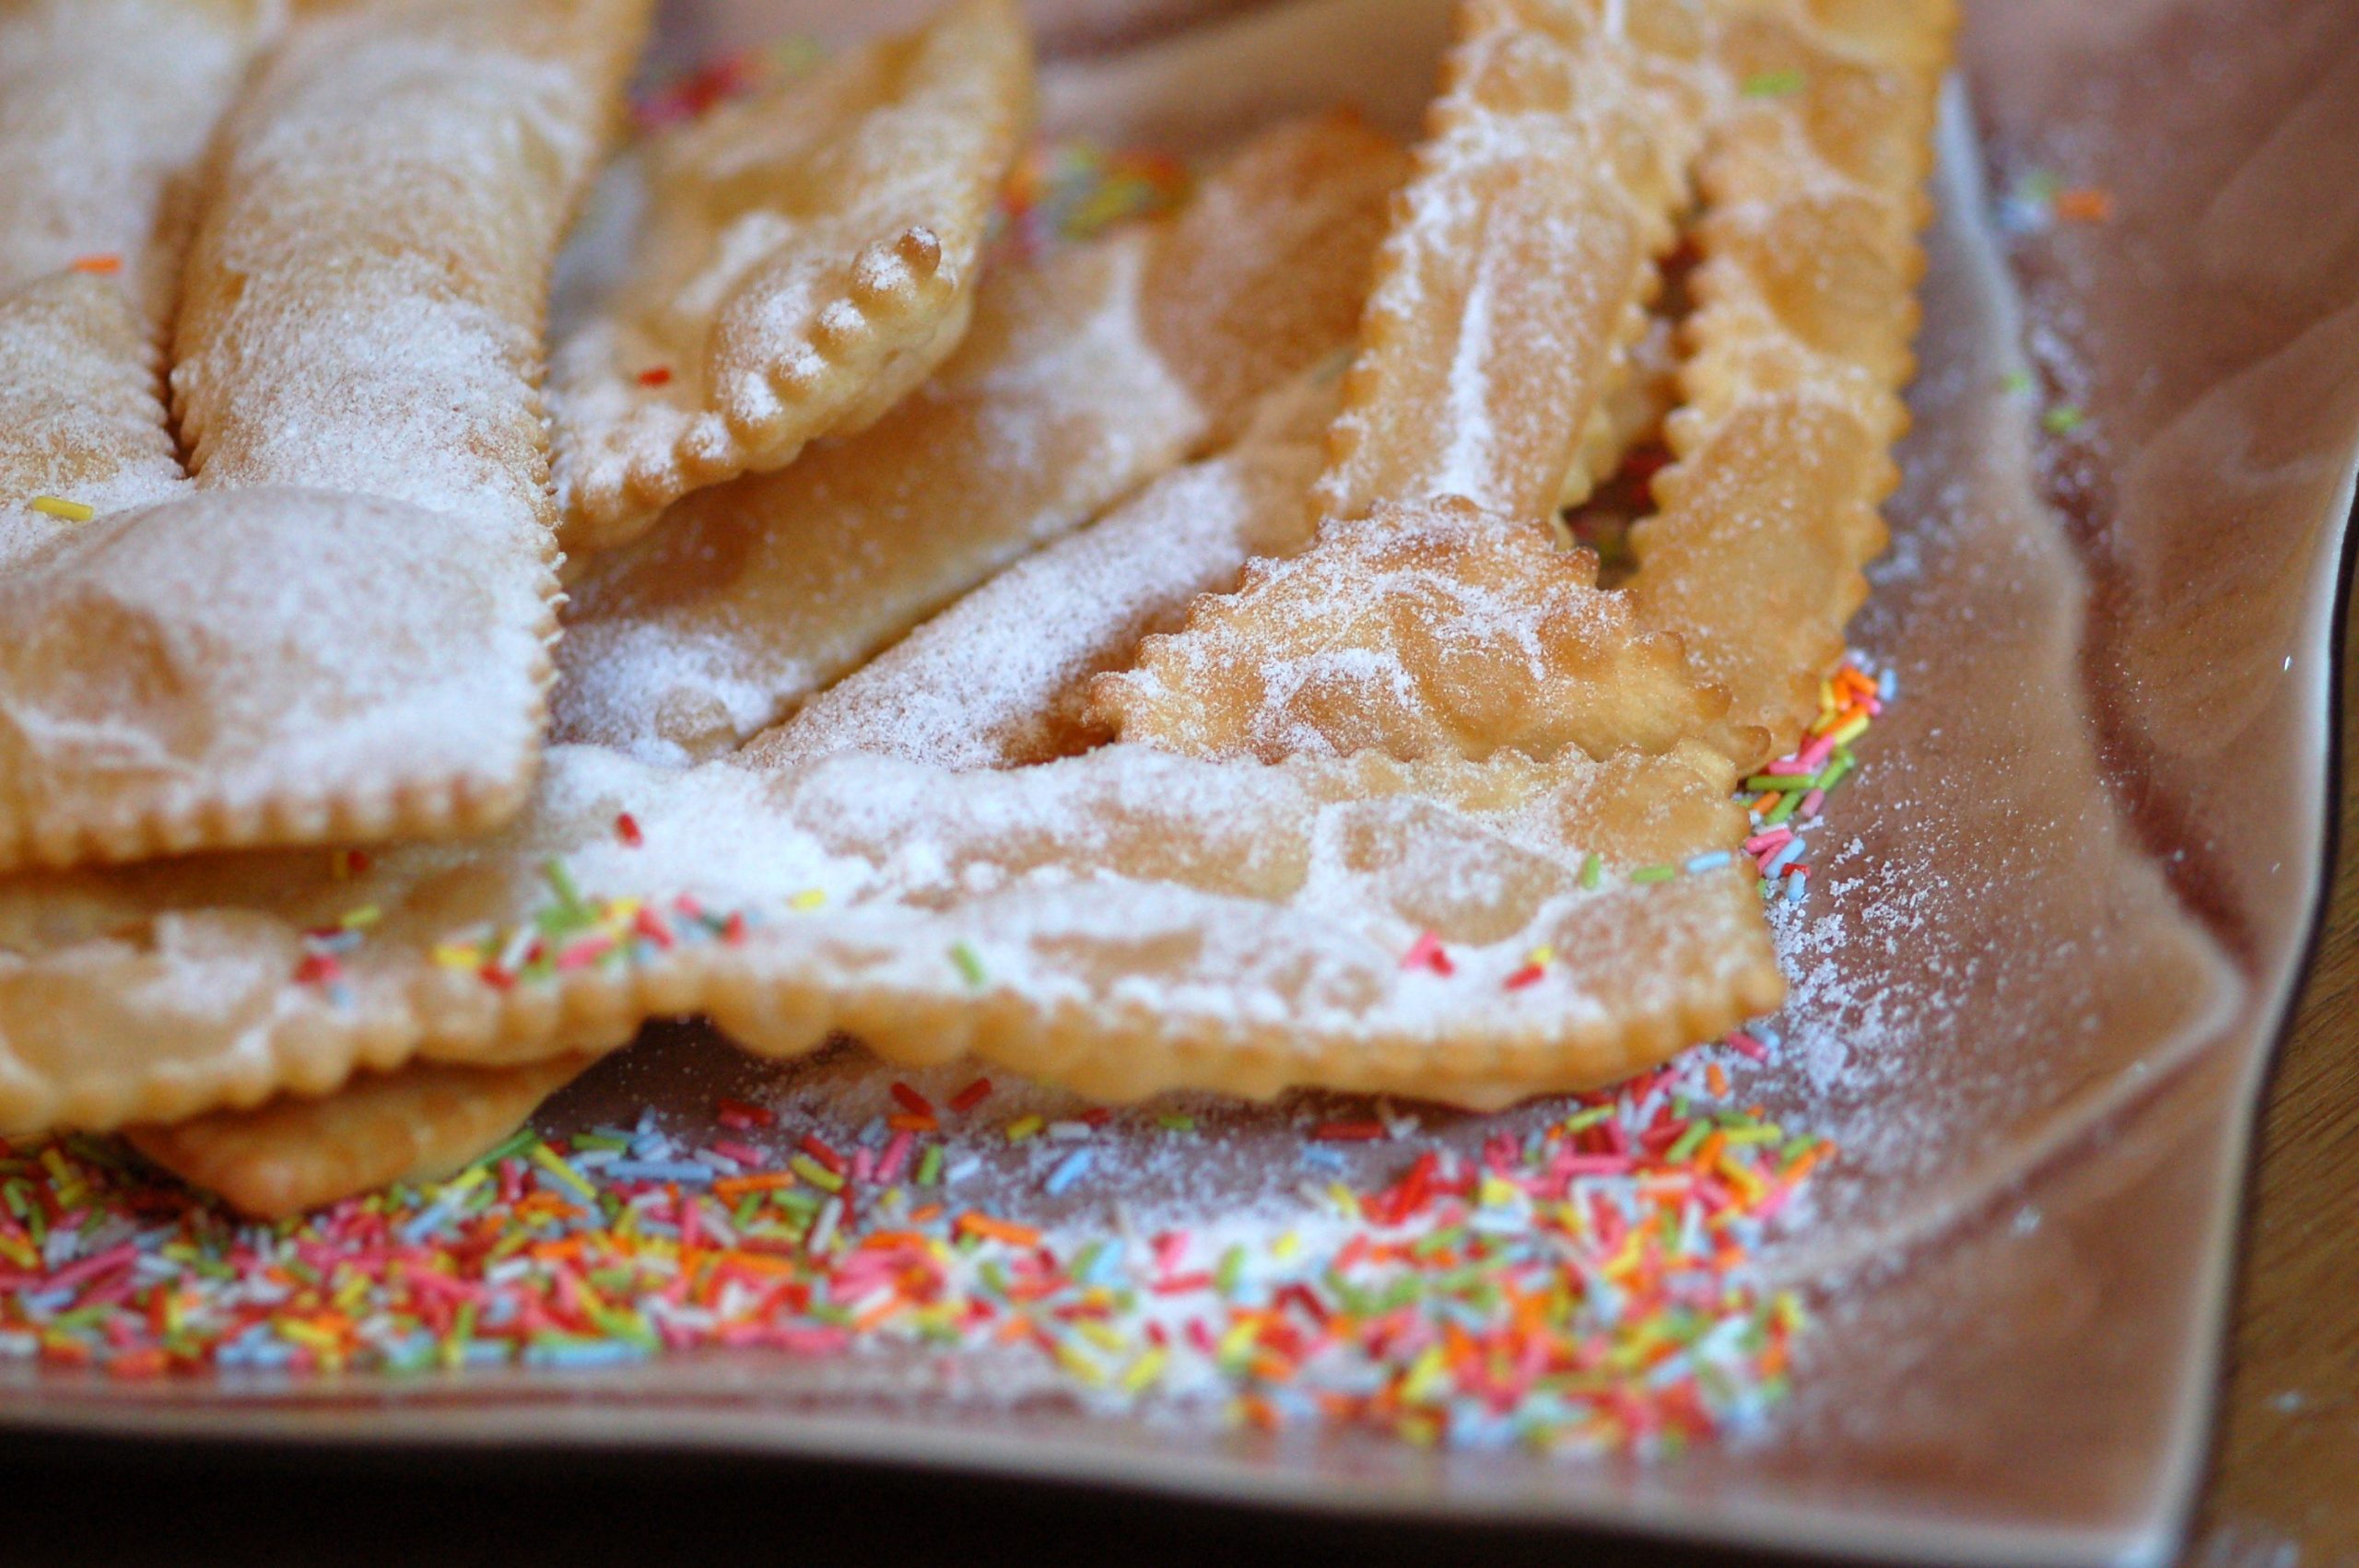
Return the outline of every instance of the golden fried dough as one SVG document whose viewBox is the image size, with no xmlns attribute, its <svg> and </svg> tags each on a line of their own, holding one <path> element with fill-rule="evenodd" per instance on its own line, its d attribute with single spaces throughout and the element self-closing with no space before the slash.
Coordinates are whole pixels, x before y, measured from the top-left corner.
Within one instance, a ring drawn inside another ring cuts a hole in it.
<svg viewBox="0 0 2359 1568">
<path fill-rule="evenodd" d="M 870 44 L 650 139 L 636 156 L 640 210 L 629 276 L 557 344 L 550 368 L 562 544 L 571 553 L 614 547 L 646 532 L 664 506 L 693 488 L 787 463 L 814 437 L 863 428 L 927 377 L 967 330 L 987 218 L 1030 120 L 1029 45 L 1011 0 L 959 0 L 919 33 Z"/>
<path fill-rule="evenodd" d="M 1128 229 L 996 271 L 982 286 L 974 329 L 942 373 L 863 435 L 818 450 L 778 474 L 749 477 L 687 497 L 650 539 L 600 559 L 573 591 L 556 702 L 558 738 L 598 743 L 669 763 L 722 755 L 992 573 L 1081 523 L 1188 453 L 1236 429 L 1259 393 L 1339 354 L 1349 342 L 1368 261 L 1405 161 L 1391 142 L 1349 122 L 1329 118 L 1270 130 L 1203 181 L 1197 202 L 1160 226 Z"/>
<path fill-rule="evenodd" d="M 282 1096 L 251 1111 L 217 1111 L 168 1126 L 137 1126 L 125 1129 L 130 1142 L 147 1159 L 192 1184 L 213 1192 L 247 1215 L 275 1220 L 397 1181 L 424 1182 L 451 1175 L 509 1136 L 546 1096 L 592 1064 L 591 1058 L 561 1057 L 504 1069 L 413 1063 L 393 1073 L 358 1075 L 324 1098 Z"/>
<path fill-rule="evenodd" d="M 601 151 L 646 11 L 644 0 L 386 0 L 305 8 L 223 130 L 187 265 L 172 380 L 196 493 L 98 518 L 0 578 L 0 866 L 122 860 L 205 847 L 343 841 L 478 828 L 512 812 L 525 794 L 543 725 L 557 584 L 537 381 L 546 271 L 564 221 Z"/>
</svg>

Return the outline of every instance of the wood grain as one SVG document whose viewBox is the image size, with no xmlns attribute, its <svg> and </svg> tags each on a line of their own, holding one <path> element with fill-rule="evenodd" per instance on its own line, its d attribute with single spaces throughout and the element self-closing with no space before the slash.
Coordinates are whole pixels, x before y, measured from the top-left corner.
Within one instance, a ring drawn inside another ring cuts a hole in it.
<svg viewBox="0 0 2359 1568">
<path fill-rule="evenodd" d="M 2211 1476 L 2186 1561 L 2196 1568 L 2310 1568 L 2359 1563 L 2359 638 L 2345 635 L 2339 850 L 2324 936 L 2269 1094 L 2230 1348 L 2230 1369 Z"/>
</svg>

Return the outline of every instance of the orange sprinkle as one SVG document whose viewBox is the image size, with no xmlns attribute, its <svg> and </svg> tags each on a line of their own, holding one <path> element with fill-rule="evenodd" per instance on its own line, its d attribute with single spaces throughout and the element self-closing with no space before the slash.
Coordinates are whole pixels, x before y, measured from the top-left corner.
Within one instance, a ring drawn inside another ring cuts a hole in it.
<svg viewBox="0 0 2359 1568">
<path fill-rule="evenodd" d="M 71 270 L 80 273 L 100 275 L 111 275 L 120 273 L 123 263 L 120 255 L 113 253 L 94 253 L 76 257 L 70 264 Z"/>
<path fill-rule="evenodd" d="M 893 1295 L 854 1319 L 851 1327 L 854 1334 L 866 1334 L 900 1311 L 906 1304 L 903 1298 Z"/>
<path fill-rule="evenodd" d="M 797 1178 L 790 1171 L 778 1171 L 747 1176 L 720 1178 L 712 1183 L 712 1190 L 718 1197 L 734 1198 L 747 1193 L 771 1190 L 792 1187 L 797 1184 Z"/>
<path fill-rule="evenodd" d="M 1797 1181 L 1824 1161 L 1833 1156 L 1834 1145 L 1822 1143 L 1814 1146 L 1799 1156 L 1781 1175 L 1789 1182 Z"/>
<path fill-rule="evenodd" d="M 910 1212 L 909 1218 L 910 1224 L 921 1225 L 930 1223 L 940 1216 L 943 1211 L 942 1206 L 938 1204 L 929 1204 Z"/>
<path fill-rule="evenodd" d="M 2053 209 L 2058 216 L 2073 221 L 2102 223 L 2109 220 L 2113 213 L 2113 201 L 2109 193 L 2100 188 L 2077 188 L 2058 193 L 2053 201 Z"/>
<path fill-rule="evenodd" d="M 975 1211 L 969 1211 L 960 1214 L 954 1226 L 959 1233 L 997 1240 L 1013 1246 L 1027 1248 L 1038 1245 L 1041 1234 L 1035 1228 L 1003 1221 Z"/>
<path fill-rule="evenodd" d="M 1711 1062 L 1707 1067 L 1707 1083 L 1714 1097 L 1723 1097 L 1729 1093 L 1729 1084 L 1726 1072 L 1718 1062 Z"/>
<path fill-rule="evenodd" d="M 1716 1165 L 1721 1153 L 1726 1148 L 1726 1136 L 1724 1131 L 1716 1129 L 1706 1139 L 1696 1152 L 1694 1163 L 1699 1169 L 1709 1170 Z"/>
<path fill-rule="evenodd" d="M 930 1246 L 930 1239 L 921 1232 L 911 1229 L 872 1232 L 861 1244 L 861 1250 L 879 1250 L 897 1247 L 912 1247 L 923 1250 Z"/>
<path fill-rule="evenodd" d="M 892 1130 L 920 1133 L 933 1133 L 939 1130 L 938 1121 L 933 1116 L 898 1113 L 887 1117 L 887 1125 Z"/>
<path fill-rule="evenodd" d="M 667 367 L 655 367 L 641 371 L 638 378 L 640 384 L 649 387 L 658 387 L 667 384 L 673 378 L 673 371 Z"/>
</svg>

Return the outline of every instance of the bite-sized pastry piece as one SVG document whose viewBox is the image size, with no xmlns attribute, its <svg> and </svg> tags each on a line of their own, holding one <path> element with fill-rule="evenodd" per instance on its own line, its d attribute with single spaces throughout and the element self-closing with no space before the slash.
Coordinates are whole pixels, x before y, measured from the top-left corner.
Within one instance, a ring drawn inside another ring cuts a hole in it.
<svg viewBox="0 0 2359 1568">
<path fill-rule="evenodd" d="M 544 1061 L 496 1069 L 415 1063 L 390 1074 L 360 1074 L 324 1097 L 282 1096 L 252 1110 L 213 1112 L 168 1126 L 137 1126 L 127 1129 L 128 1141 L 150 1161 L 254 1218 L 276 1219 L 399 1181 L 424 1182 L 450 1176 L 504 1140 L 552 1093 L 591 1065 L 593 1058 L 558 1057 Z"/>
<path fill-rule="evenodd" d="M 1868 591 L 1861 571 L 1887 537 L 1875 508 L 1899 480 L 1889 452 L 1907 419 L 1898 393 L 1914 369 L 1909 345 L 1919 316 L 1913 292 L 1924 263 L 1915 236 L 1928 216 L 1932 124 L 1955 11 L 1951 0 L 1896 0 L 1870 8 L 1765 3 L 1735 6 L 1714 47 L 1731 87 L 1699 172 L 1706 210 L 1698 225 L 1681 407 L 1665 424 L 1676 462 L 1654 481 L 1660 511 L 1630 534 L 1638 567 L 1629 592 L 1649 624 L 1679 635 L 1698 672 L 1731 693 L 1734 718 L 1764 737 L 1739 758 L 1749 766 L 1791 748 L 1817 711 L 1819 683 L 1842 656 L 1844 626 Z M 1744 91 L 1766 81 L 1790 91 Z"/>
<path fill-rule="evenodd" d="M 1509 518 L 1540 517 L 1552 510 L 1645 322 L 1659 256 L 1671 248 L 1710 99 L 1704 6 L 1690 0 L 1469 0 L 1400 215 L 1384 244 L 1319 503 L 1330 517 L 1360 517 L 1379 502 L 1458 495 Z"/>
<path fill-rule="evenodd" d="M 43 275 L 73 270 L 112 279 L 135 310 L 147 337 L 159 336 L 173 304 L 201 156 L 278 8 L 267 0 L 14 0 L 0 8 L 0 297 Z"/>
<path fill-rule="evenodd" d="M 1731 744 L 1723 723 L 1727 696 L 1696 683 L 1676 640 L 1647 630 L 1623 597 L 1598 590 L 1595 555 L 1564 548 L 1546 526 L 1489 514 L 1455 497 L 1413 505 L 1380 503 L 1366 517 L 1330 520 L 1303 555 L 1250 568 L 1238 591 L 1200 601 L 1182 634 L 1148 639 L 1133 672 L 1100 678 L 1097 704 L 1122 737 L 1191 755 L 1261 759 L 1375 751 L 1403 759 L 1454 755 L 1480 760 L 1506 749 L 1543 760 L 1570 748 L 1599 757 L 1626 748 L 1660 753 L 1690 737 Z"/>
<path fill-rule="evenodd" d="M 123 860 L 205 847 L 349 841 L 479 828 L 511 813 L 526 793 L 543 725 L 557 585 L 537 378 L 549 258 L 616 114 L 620 83 L 645 20 L 646 0 L 378 0 L 307 6 L 258 72 L 216 146 L 175 332 L 174 389 L 197 490 L 143 509 L 99 515 L 0 577 L 0 866 Z"/>
<path fill-rule="evenodd" d="M 674 763 L 725 754 L 1000 568 L 1076 526 L 1190 452 L 1232 437 L 1261 393 L 1341 355 L 1349 344 L 1369 258 L 1406 159 L 1391 142 L 1346 120 L 1326 118 L 1268 131 L 1204 181 L 1194 203 L 1171 218 L 999 267 L 983 283 L 974 330 L 943 371 L 864 434 L 813 451 L 787 470 L 701 491 L 678 504 L 653 536 L 599 560 L 576 586 L 558 661 L 557 734 Z"/>
<path fill-rule="evenodd" d="M 787 463 L 816 436 L 863 428 L 933 372 L 967 330 L 989 214 L 1031 120 L 1029 44 L 1011 0 L 957 0 L 928 29 L 871 44 L 648 139 L 617 173 L 638 197 L 628 272 L 587 319 L 569 324 L 551 360 L 550 392 L 564 546 L 570 554 L 612 547 L 643 533 L 667 504 L 693 488 Z"/>
</svg>

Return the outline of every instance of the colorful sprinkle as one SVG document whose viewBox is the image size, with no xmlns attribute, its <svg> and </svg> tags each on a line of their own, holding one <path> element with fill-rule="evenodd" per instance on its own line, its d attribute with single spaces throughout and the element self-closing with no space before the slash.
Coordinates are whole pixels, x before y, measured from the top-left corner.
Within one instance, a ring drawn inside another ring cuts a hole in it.
<svg viewBox="0 0 2359 1568">
<path fill-rule="evenodd" d="M 95 508 L 88 504 L 52 496 L 43 495 L 32 497 L 28 505 L 35 511 L 65 521 L 77 523 L 87 521 L 95 516 Z"/>
</svg>

